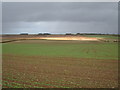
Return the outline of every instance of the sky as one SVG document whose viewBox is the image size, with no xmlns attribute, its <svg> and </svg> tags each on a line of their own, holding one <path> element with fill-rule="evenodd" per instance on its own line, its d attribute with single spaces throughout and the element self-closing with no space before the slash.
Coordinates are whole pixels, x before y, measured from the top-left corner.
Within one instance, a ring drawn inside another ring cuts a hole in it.
<svg viewBox="0 0 120 90">
<path fill-rule="evenodd" d="M 26 32 L 31 34 L 44 33 L 48 32 L 49 33 L 55 33 L 55 34 L 59 33 L 63 34 L 64 33 L 109 33 L 113 34 L 118 33 L 118 3 L 116 2 L 3 2 L 2 5 L 2 33 L 5 34 L 13 34 L 17 33 L 17 34 Z"/>
<path fill-rule="evenodd" d="M 2 34 L 2 4 L 0 0 L 0 34 Z"/>
</svg>

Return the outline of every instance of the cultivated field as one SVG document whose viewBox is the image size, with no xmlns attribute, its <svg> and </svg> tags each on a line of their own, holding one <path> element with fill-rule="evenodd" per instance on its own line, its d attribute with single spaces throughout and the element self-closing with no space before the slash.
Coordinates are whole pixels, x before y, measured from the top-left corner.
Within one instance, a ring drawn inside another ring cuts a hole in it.
<svg viewBox="0 0 120 90">
<path fill-rule="evenodd" d="M 2 51 L 3 62 L 2 66 L 3 70 L 3 77 L 2 75 L 3 81 L 3 88 L 114 88 L 118 87 L 118 42 L 113 42 L 119 39 L 115 36 L 108 36 L 110 37 L 104 36 L 86 36 L 86 38 L 89 37 L 94 37 L 94 38 L 98 37 L 100 40 L 69 40 L 49 40 L 35 39 L 35 38 L 28 40 L 30 39 L 24 40 L 19 40 L 11 42 L 3 43 L 2 45 L 3 53 Z M 4 41 L 6 40 L 10 40 L 17 39 L 14 37 L 10 38 L 4 37 Z"/>
</svg>

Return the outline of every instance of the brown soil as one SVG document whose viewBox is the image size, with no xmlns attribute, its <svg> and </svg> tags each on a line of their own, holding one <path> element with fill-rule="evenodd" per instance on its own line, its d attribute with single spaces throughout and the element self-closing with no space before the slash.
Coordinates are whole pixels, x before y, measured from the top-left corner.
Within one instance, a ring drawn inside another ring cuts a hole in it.
<svg viewBox="0 0 120 90">
<path fill-rule="evenodd" d="M 8 55 L 3 55 L 3 65 L 2 63 L 3 69 L 3 87 L 11 87 L 9 86 L 5 85 L 9 83 L 12 87 L 16 86 L 15 82 L 16 83 L 21 85 L 18 86 L 27 88 L 30 87 L 35 87 L 54 88 L 61 88 L 65 87 L 76 88 L 113 88 L 118 87 L 118 61 L 116 60 L 106 60 L 88 59 L 71 58 L 57 57 L 52 57 L 34 56 L 19 56 L 10 54 Z"/>
<path fill-rule="evenodd" d="M 98 40 L 102 38 L 95 38 L 91 37 L 79 36 L 65 35 L 51 35 L 39 36 L 35 35 L 37 36 L 31 35 L 26 35 L 28 36 L 24 35 L 26 36 L 22 35 L 24 36 L 19 35 L 17 36 L 5 36 L 4 35 L 3 40 L 8 39 L 40 39 L 53 40 L 75 40 L 88 41 L 100 41 Z"/>
</svg>

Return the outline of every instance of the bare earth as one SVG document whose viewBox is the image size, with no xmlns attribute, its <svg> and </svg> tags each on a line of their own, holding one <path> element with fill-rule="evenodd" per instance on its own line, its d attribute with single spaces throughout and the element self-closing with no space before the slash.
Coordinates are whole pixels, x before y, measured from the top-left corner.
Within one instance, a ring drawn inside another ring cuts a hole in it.
<svg viewBox="0 0 120 90">
<path fill-rule="evenodd" d="M 89 41 L 98 41 L 103 38 L 95 38 L 91 37 L 79 36 L 63 35 L 46 35 L 42 36 L 36 35 L 37 36 L 33 35 L 19 35 L 17 36 L 11 36 L 3 37 L 3 41 L 5 39 L 40 39 L 53 40 L 76 40 Z"/>
<path fill-rule="evenodd" d="M 73 58 L 57 57 L 53 57 L 33 56 L 19 56 L 10 54 L 8 55 L 3 55 L 3 60 L 4 58 L 3 65 L 3 87 L 6 88 L 10 88 L 10 86 L 28 88 L 33 88 L 37 87 L 46 88 L 100 88 L 114 88 L 118 87 L 117 82 L 118 78 L 118 70 L 116 69 L 118 66 L 118 61 L 116 60 L 106 60 L 86 59 Z"/>
</svg>

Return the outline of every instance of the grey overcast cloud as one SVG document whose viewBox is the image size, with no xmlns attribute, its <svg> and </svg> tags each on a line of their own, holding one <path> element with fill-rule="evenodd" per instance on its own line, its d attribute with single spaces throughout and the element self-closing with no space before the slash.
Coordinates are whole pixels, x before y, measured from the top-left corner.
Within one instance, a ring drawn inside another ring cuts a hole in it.
<svg viewBox="0 0 120 90">
<path fill-rule="evenodd" d="M 118 3 L 116 2 L 3 2 L 2 5 L 2 33 L 5 34 L 19 33 L 23 32 L 27 32 L 31 34 L 33 33 L 37 33 L 41 32 L 42 33 L 46 32 L 53 33 L 68 33 L 66 32 L 75 33 L 111 33 L 113 34 L 118 33 Z"/>
</svg>

